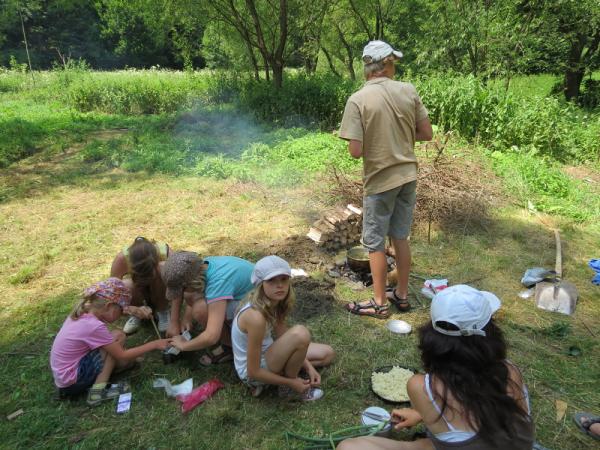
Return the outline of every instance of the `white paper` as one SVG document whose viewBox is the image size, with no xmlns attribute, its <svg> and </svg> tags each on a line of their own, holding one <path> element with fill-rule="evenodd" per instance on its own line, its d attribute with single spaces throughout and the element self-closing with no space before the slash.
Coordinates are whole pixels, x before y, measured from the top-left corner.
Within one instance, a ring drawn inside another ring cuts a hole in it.
<svg viewBox="0 0 600 450">
<path fill-rule="evenodd" d="M 294 277 L 308 277 L 308 274 L 302 269 L 297 269 L 293 268 L 292 270 L 291 268 L 291 276 Z"/>
<path fill-rule="evenodd" d="M 193 388 L 193 378 L 190 378 L 181 383 L 177 385 L 173 385 L 166 379 L 162 378 L 154 379 L 153 387 L 158 388 L 164 388 L 166 393 L 168 397 L 174 397 L 178 395 L 186 395 L 192 392 Z"/>
<path fill-rule="evenodd" d="M 129 393 L 121 394 L 119 397 L 116 412 L 120 414 L 129 411 L 131 404 L 132 394 L 130 391 Z"/>
</svg>

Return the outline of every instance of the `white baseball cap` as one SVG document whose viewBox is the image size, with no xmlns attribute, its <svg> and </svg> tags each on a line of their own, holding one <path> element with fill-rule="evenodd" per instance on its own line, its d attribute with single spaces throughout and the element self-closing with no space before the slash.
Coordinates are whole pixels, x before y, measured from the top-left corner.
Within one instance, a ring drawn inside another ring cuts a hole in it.
<svg viewBox="0 0 600 450">
<path fill-rule="evenodd" d="M 258 261 L 255 266 L 251 276 L 251 283 L 255 286 L 266 280 L 269 280 L 277 276 L 282 275 L 291 276 L 291 268 L 287 261 L 275 255 L 271 255 L 263 258 Z"/>
<path fill-rule="evenodd" d="M 364 47 L 363 52 L 362 59 L 365 64 L 369 64 L 377 62 L 382 60 L 392 54 L 397 58 L 403 57 L 402 52 L 393 49 L 390 45 L 383 41 L 375 40 L 376 41 L 371 41 Z"/>
<path fill-rule="evenodd" d="M 490 320 L 492 316 L 501 306 L 500 300 L 492 293 L 478 290 L 467 285 L 456 285 L 447 288 L 438 293 L 432 300 L 430 311 L 433 328 L 440 333 L 451 336 L 469 336 L 474 335 L 485 336 L 483 329 Z M 447 330 L 438 326 L 438 322 L 446 322 L 456 326 L 459 330 Z"/>
</svg>

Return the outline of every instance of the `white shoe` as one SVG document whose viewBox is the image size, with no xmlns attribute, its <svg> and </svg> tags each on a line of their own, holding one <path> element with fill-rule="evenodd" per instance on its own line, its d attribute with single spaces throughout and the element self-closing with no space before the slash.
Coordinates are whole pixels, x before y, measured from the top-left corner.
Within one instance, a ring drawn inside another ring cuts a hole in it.
<svg viewBox="0 0 600 450">
<path fill-rule="evenodd" d="M 123 328 L 123 332 L 127 335 L 129 335 L 133 334 L 137 332 L 141 324 L 141 319 L 138 318 L 134 316 L 131 316 L 127 321 L 124 326 Z"/>
<path fill-rule="evenodd" d="M 278 393 L 278 397 L 289 400 L 312 401 L 320 399 L 324 396 L 324 391 L 319 388 L 310 388 L 302 394 L 296 392 L 287 386 L 279 386 Z"/>
<path fill-rule="evenodd" d="M 318 388 L 309 388 L 302 396 L 301 400 L 304 401 L 312 401 L 321 399 L 324 395 L 324 391 L 322 389 Z"/>
<path fill-rule="evenodd" d="M 169 326 L 170 320 L 170 310 L 165 310 L 163 311 L 157 311 L 156 313 L 158 320 L 158 328 L 159 332 L 163 333 L 166 332 Z"/>
</svg>

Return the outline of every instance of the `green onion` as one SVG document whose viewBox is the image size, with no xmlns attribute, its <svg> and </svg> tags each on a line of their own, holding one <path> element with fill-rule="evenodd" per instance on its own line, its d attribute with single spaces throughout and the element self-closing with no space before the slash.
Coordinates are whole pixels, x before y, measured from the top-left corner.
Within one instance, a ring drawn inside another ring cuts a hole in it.
<svg viewBox="0 0 600 450">
<path fill-rule="evenodd" d="M 331 448 L 331 449 L 335 450 L 336 444 L 346 439 L 363 436 L 371 436 L 382 430 L 387 425 L 389 421 L 383 421 L 376 425 L 362 425 L 350 427 L 329 433 L 324 437 L 316 437 L 306 436 L 287 431 L 285 433 L 287 443 L 291 437 L 292 438 L 306 442 L 310 444 L 304 448 L 312 450 Z"/>
</svg>

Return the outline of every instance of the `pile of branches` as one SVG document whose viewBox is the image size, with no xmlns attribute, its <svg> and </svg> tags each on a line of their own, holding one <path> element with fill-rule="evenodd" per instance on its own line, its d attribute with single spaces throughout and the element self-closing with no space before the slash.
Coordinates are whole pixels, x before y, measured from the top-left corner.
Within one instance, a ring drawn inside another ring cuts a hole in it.
<svg viewBox="0 0 600 450">
<path fill-rule="evenodd" d="M 419 157 L 419 167 L 417 197 L 414 220 L 417 225 L 427 226 L 429 238 L 433 223 L 443 229 L 456 231 L 460 229 L 464 232 L 476 229 L 484 229 L 489 220 L 489 213 L 495 197 L 493 183 L 482 176 L 483 170 L 477 163 L 444 155 L 449 135 L 425 145 L 425 157 Z M 330 168 L 330 178 L 333 183 L 330 193 L 345 202 L 362 205 L 362 182 L 358 180 L 359 173 L 350 174 L 344 173 L 335 168 Z"/>
</svg>

